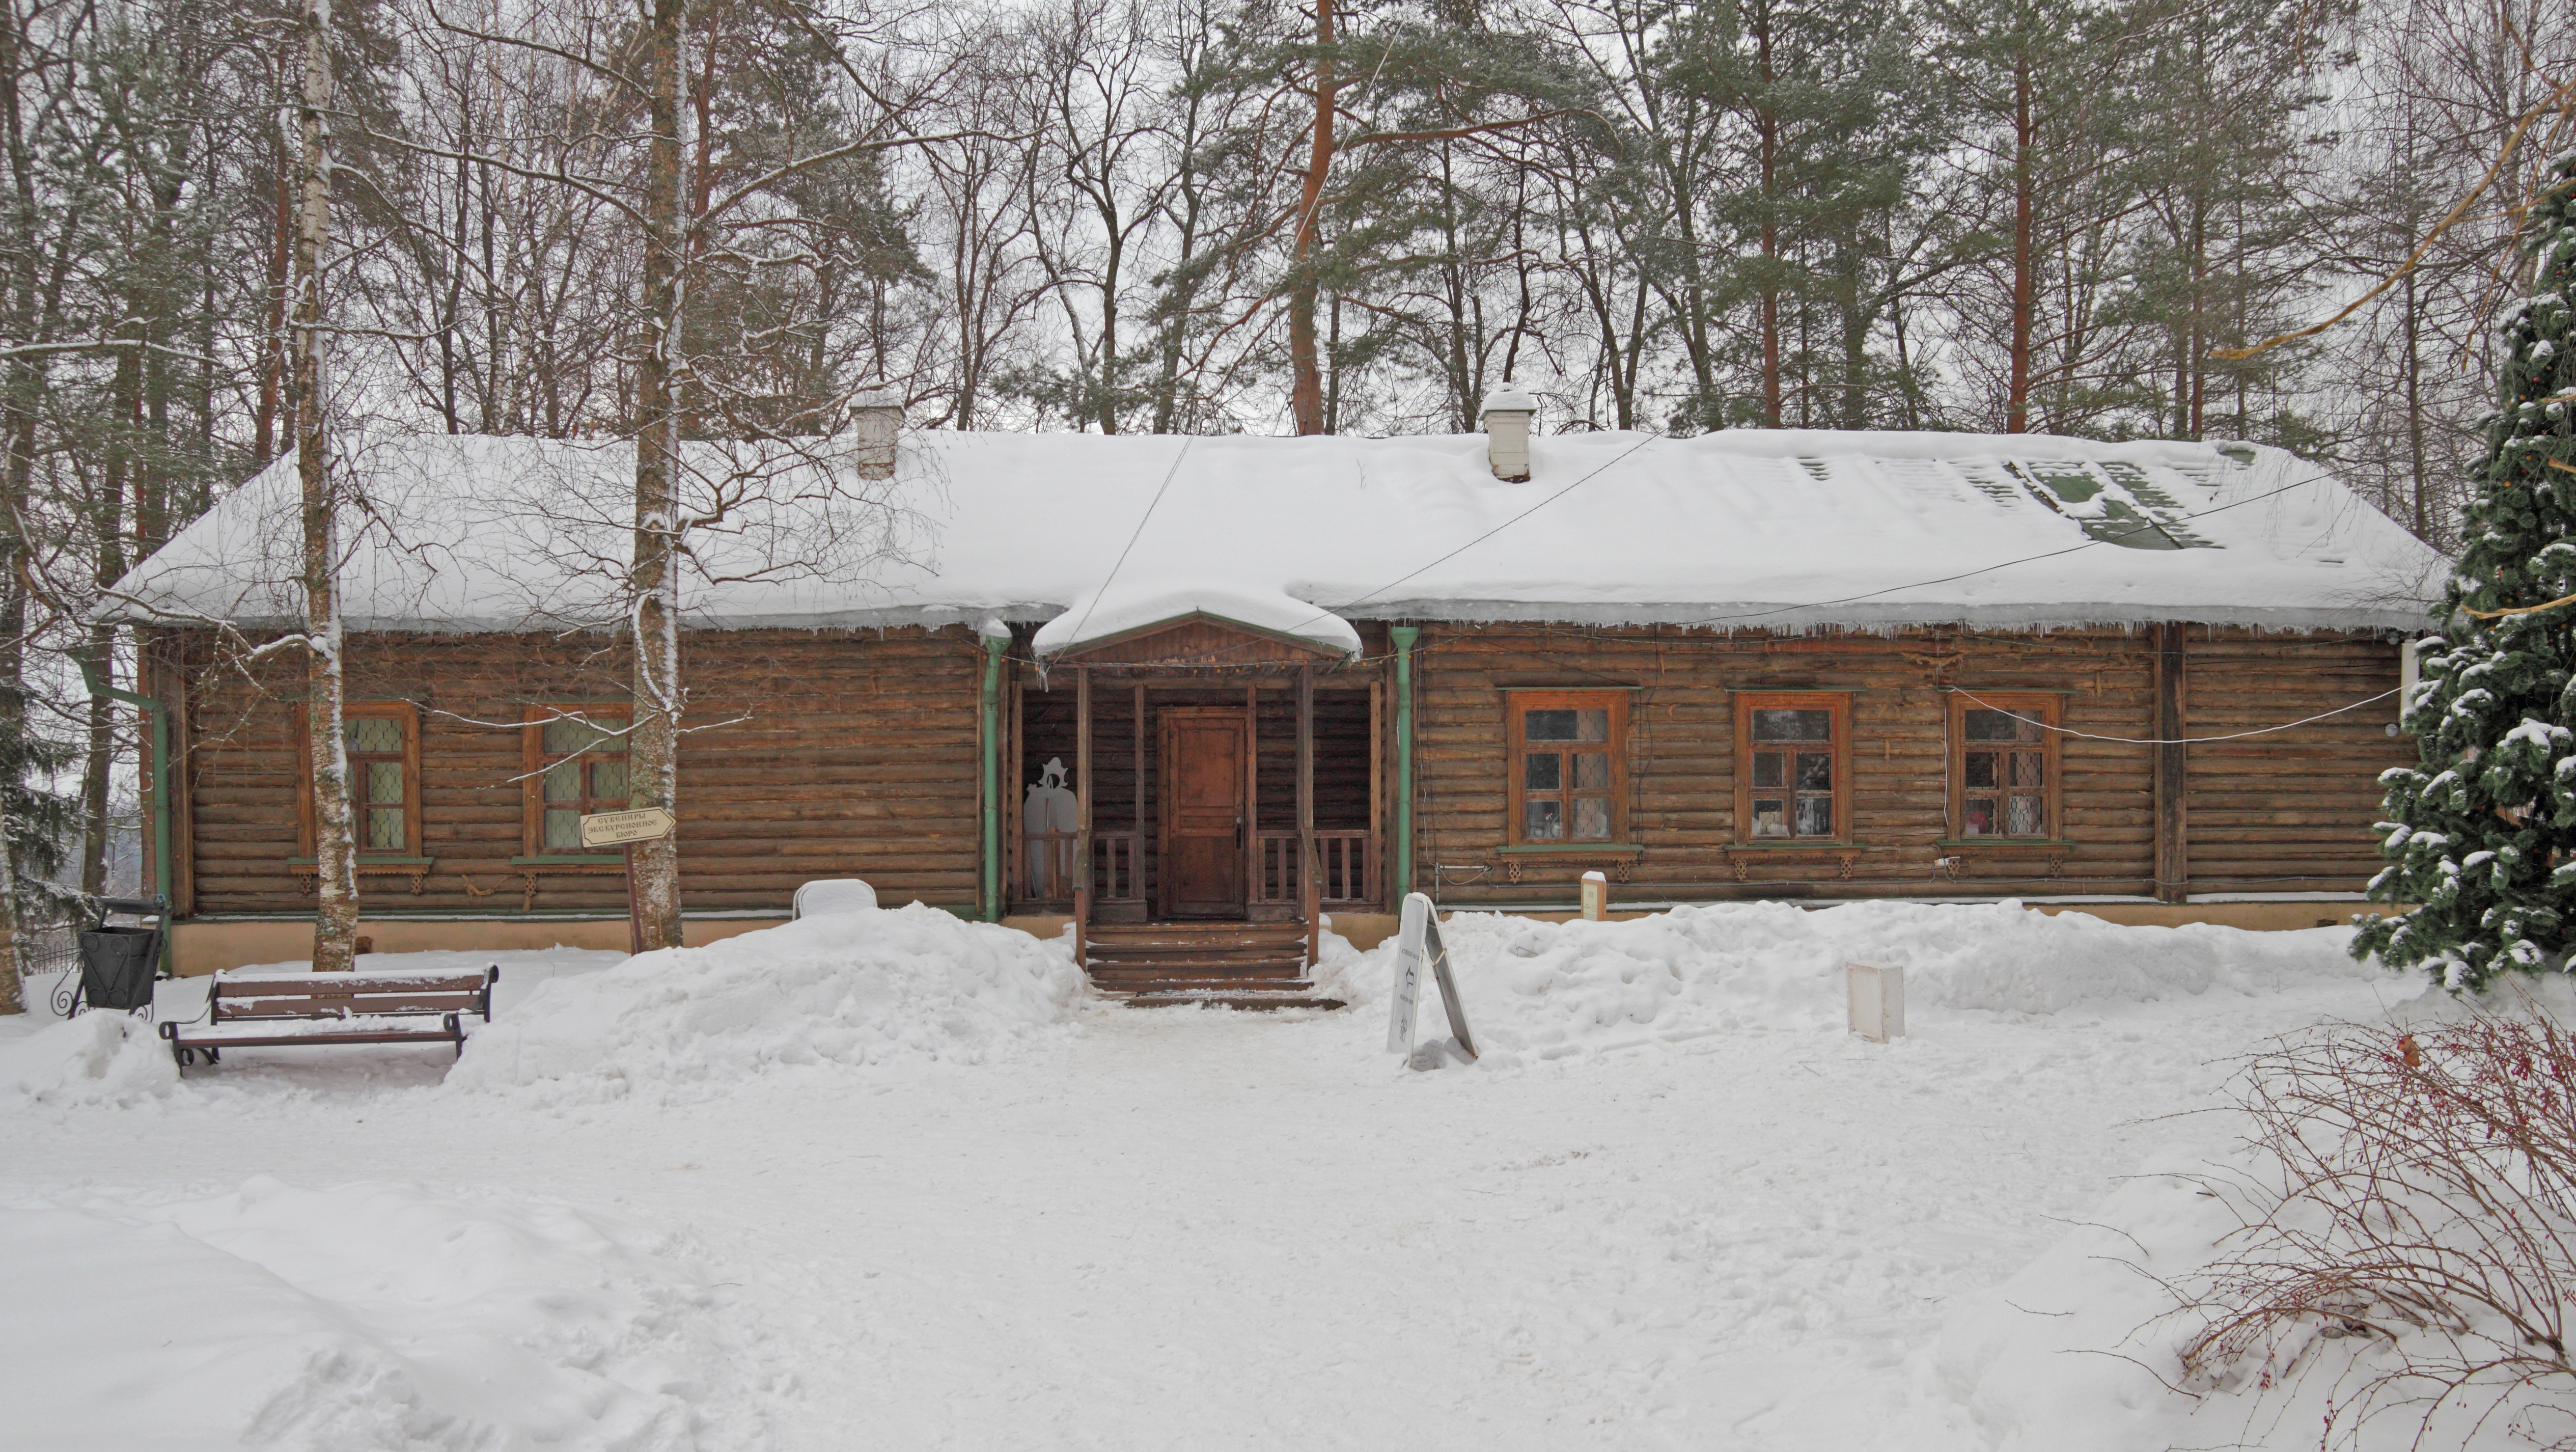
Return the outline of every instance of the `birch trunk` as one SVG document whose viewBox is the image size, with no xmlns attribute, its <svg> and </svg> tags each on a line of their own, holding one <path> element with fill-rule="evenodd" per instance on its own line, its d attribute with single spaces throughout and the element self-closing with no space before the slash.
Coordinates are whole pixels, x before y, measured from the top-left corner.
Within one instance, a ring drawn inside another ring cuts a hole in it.
<svg viewBox="0 0 2576 1452">
<path fill-rule="evenodd" d="M 635 523 L 632 573 L 634 649 L 633 714 L 629 744 L 630 806 L 676 809 L 676 747 L 685 697 L 680 683 L 675 542 L 679 518 L 678 479 L 683 364 L 680 356 L 686 234 L 682 79 L 686 0 L 654 0 L 644 44 L 651 88 L 646 99 L 650 138 L 645 203 L 641 335 L 637 376 Z M 633 848 L 633 891 L 646 950 L 680 946 L 682 920 L 675 835 Z"/>
<path fill-rule="evenodd" d="M 320 267 L 330 225 L 331 160 L 323 119 L 333 100 L 327 0 L 305 0 L 297 23 L 303 54 L 303 85 L 300 109 L 299 209 L 294 239 L 290 390 L 301 499 L 307 662 L 306 733 L 314 810 L 317 897 L 312 966 L 315 971 L 346 971 L 352 967 L 358 910 L 353 823 L 343 725 L 342 626 L 336 600 L 336 500 L 330 479 L 325 418 L 323 312 Z"/>
</svg>

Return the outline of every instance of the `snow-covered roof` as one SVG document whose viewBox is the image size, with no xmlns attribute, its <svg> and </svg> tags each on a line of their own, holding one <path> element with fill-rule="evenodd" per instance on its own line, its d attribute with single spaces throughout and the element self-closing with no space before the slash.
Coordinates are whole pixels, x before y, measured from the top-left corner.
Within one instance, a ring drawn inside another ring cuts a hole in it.
<svg viewBox="0 0 2576 1452">
<path fill-rule="evenodd" d="M 2278 628 L 2420 627 L 2443 562 L 2321 469 L 2276 450 L 2237 445 L 1897 432 L 1733 431 L 1680 440 L 1612 432 L 1534 438 L 1530 481 L 1494 479 L 1482 435 L 1366 439 L 907 432 L 894 479 L 864 481 L 823 440 L 794 449 L 688 445 L 686 508 L 718 522 L 696 530 L 684 604 L 690 623 L 724 628 L 1054 621 L 1040 641 L 1050 651 L 1193 611 L 1350 650 L 1360 618 L 1687 624 L 1726 628 L 1877 628 L 1926 622 L 2016 628 L 2181 620 Z M 632 454 L 624 444 L 429 435 L 365 443 L 342 462 L 367 496 L 366 524 L 349 528 L 341 594 L 348 629 L 490 631 L 615 622 L 632 535 Z M 279 626 L 297 618 L 297 477 L 286 459 L 244 484 L 125 577 L 106 606 L 111 619 Z"/>
</svg>

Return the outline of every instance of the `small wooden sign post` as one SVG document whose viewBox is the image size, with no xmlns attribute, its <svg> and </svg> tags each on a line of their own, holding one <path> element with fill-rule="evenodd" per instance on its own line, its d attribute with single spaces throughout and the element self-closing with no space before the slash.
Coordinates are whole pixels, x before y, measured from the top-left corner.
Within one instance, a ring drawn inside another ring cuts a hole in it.
<svg viewBox="0 0 2576 1452">
<path fill-rule="evenodd" d="M 635 844 L 658 840 L 671 834 L 676 826 L 675 815 L 665 808 L 651 807 L 615 812 L 585 815 L 580 818 L 581 844 L 586 851 L 616 845 L 624 856 L 624 876 L 629 903 L 630 955 L 643 953 L 643 938 L 636 900 L 632 853 Z"/>
</svg>

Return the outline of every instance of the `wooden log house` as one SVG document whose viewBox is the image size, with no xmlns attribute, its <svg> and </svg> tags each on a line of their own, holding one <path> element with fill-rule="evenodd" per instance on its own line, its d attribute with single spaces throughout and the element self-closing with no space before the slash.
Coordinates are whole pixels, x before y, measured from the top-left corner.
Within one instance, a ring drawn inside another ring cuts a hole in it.
<svg viewBox="0 0 2576 1452">
<path fill-rule="evenodd" d="M 2251 446 L 1775 430 L 1672 441 L 1611 433 L 1530 438 L 1527 397 L 1500 397 L 1481 435 L 1373 440 L 908 434 L 866 409 L 850 434 L 753 469 L 710 445 L 698 473 L 734 489 L 687 599 L 679 841 L 692 939 L 777 921 L 804 880 L 861 876 L 884 896 L 1053 933 L 1076 924 L 1093 974 L 1114 987 L 1247 973 L 1292 983 L 1321 924 L 1375 942 L 1412 889 L 1454 908 L 1566 913 L 1584 871 L 1605 871 L 1621 909 L 1749 898 L 2021 899 L 2131 920 L 2300 925 L 2343 916 L 2374 867 L 2375 776 L 2413 754 L 2393 726 L 2404 650 L 2440 561 L 2313 466 Z M 623 943 L 619 863 L 579 850 L 578 816 L 625 807 L 629 663 L 613 581 L 623 449 L 535 440 L 418 438 L 358 455 L 379 520 L 350 550 L 347 743 L 359 792 L 364 917 L 380 948 Z M 116 587 L 112 617 L 139 627 L 172 770 L 150 772 L 183 971 L 300 955 L 314 889 L 294 659 L 242 650 L 292 623 L 290 460 L 246 483 Z"/>
</svg>

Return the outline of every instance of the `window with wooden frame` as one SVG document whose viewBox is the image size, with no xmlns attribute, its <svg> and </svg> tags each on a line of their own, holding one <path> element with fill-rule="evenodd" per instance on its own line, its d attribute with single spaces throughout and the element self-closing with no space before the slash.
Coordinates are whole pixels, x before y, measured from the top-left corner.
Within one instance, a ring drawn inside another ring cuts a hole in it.
<svg viewBox="0 0 2576 1452">
<path fill-rule="evenodd" d="M 1848 842 L 1852 827 L 1850 697 L 1840 692 L 1740 692 L 1736 698 L 1735 724 L 1738 838 L 1746 845 L 1790 845 Z"/>
<path fill-rule="evenodd" d="M 341 708 L 357 854 L 362 859 L 414 859 L 422 853 L 419 765 L 419 728 L 417 708 L 407 702 L 349 702 Z M 293 737 L 298 759 L 298 797 L 301 857 L 309 859 L 316 855 L 318 836 L 310 762 L 308 720 L 303 704 L 295 707 Z"/>
<path fill-rule="evenodd" d="M 523 728 L 525 852 L 528 857 L 583 856 L 579 819 L 584 815 L 629 809 L 627 716 L 623 706 L 596 708 L 565 705 L 528 707 Z"/>
<path fill-rule="evenodd" d="M 1628 695 L 1623 691 L 1514 691 L 1507 695 L 1509 759 L 1509 835 L 1512 846 L 1578 846 L 1624 842 L 1626 823 L 1626 755 Z"/>
<path fill-rule="evenodd" d="M 2052 694 L 1975 692 L 1951 694 L 1950 730 L 1951 831 L 1954 840 L 2055 841 L 2059 832 L 2057 751 L 2060 698 Z"/>
</svg>

